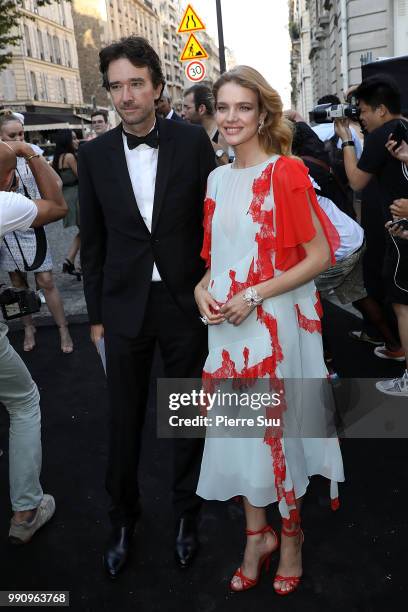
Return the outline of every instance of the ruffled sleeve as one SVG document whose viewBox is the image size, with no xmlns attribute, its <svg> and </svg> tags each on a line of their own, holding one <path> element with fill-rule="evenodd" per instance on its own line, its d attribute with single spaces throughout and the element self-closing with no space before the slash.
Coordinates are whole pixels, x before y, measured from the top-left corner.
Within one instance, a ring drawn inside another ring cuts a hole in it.
<svg viewBox="0 0 408 612">
<path fill-rule="evenodd" d="M 312 208 L 322 227 L 330 248 L 332 264 L 336 263 L 334 255 L 340 243 L 339 235 L 336 229 L 318 203 L 316 195 L 308 176 L 308 170 L 302 162 L 292 158 L 282 157 L 277 161 L 273 174 L 272 182 L 276 211 L 276 252 L 275 265 L 277 269 L 284 271 L 289 269 L 304 259 L 305 251 L 302 244 L 311 241 L 316 234 L 310 207 L 306 193 L 308 194 Z"/>
<path fill-rule="evenodd" d="M 212 221 L 216 205 L 215 198 L 214 178 L 212 172 L 209 176 L 207 186 L 206 197 L 204 201 L 204 213 L 203 224 L 204 232 L 202 249 L 200 255 L 204 260 L 208 269 L 211 265 L 211 248 L 212 226 Z"/>
</svg>

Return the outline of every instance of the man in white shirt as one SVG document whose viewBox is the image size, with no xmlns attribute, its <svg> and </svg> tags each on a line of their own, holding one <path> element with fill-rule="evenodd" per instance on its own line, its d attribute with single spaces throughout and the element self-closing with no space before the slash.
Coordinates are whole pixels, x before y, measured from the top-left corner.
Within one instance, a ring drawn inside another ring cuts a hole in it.
<svg viewBox="0 0 408 612">
<path fill-rule="evenodd" d="M 335 227 L 339 235 L 339 244 L 335 252 L 336 263 L 316 278 L 315 283 L 317 288 L 323 297 L 327 297 L 330 293 L 334 293 L 342 304 L 346 304 L 358 301 L 367 297 L 367 292 L 364 286 L 362 263 L 362 256 L 364 252 L 364 232 L 360 225 L 339 209 L 331 200 L 326 197 L 319 195 L 319 186 L 310 176 L 313 186 L 315 187 L 319 204 Z"/>
<path fill-rule="evenodd" d="M 10 416 L 9 460 L 10 482 L 10 494 L 13 512 L 9 534 L 10 541 L 19 544 L 30 541 L 35 532 L 51 518 L 55 510 L 55 501 L 51 495 L 43 494 L 40 482 L 41 458 L 41 420 L 38 390 L 23 362 L 8 342 L 6 325 L 0 322 L 0 402 L 4 404 Z M 30 227 L 37 227 L 62 218 L 67 213 L 67 207 L 62 195 L 60 179 L 44 159 L 26 143 L 18 141 L 7 143 L 0 141 L 0 242 L 6 233 L 16 230 L 26 230 Z M 34 175 L 41 194 L 44 199 L 33 201 L 12 191 L 16 185 L 16 156 L 24 157 Z"/>
</svg>

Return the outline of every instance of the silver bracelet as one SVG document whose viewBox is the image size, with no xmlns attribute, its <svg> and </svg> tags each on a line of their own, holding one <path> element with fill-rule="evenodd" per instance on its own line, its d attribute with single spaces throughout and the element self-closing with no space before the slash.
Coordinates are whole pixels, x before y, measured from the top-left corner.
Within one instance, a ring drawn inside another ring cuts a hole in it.
<svg viewBox="0 0 408 612">
<path fill-rule="evenodd" d="M 259 296 L 256 289 L 254 287 L 250 287 L 248 288 L 247 288 L 243 296 L 243 300 L 246 302 L 249 307 L 255 307 L 263 303 L 263 298 Z"/>
</svg>

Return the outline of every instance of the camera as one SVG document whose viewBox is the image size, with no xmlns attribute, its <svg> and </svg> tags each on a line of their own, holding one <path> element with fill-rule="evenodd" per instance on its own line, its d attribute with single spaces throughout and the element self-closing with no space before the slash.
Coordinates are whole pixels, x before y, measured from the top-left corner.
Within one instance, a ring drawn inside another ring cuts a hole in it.
<svg viewBox="0 0 408 612">
<path fill-rule="evenodd" d="M 10 320 L 38 312 L 40 311 L 41 301 L 36 292 L 30 289 L 9 287 L 0 292 L 0 306 L 5 320 Z"/>
<path fill-rule="evenodd" d="M 332 122 L 336 119 L 343 118 L 348 118 L 352 120 L 358 120 L 360 113 L 359 107 L 353 102 L 349 104 L 334 104 L 327 103 L 318 105 L 312 109 L 309 113 L 310 122 L 313 122 L 317 124 L 328 123 Z"/>
</svg>

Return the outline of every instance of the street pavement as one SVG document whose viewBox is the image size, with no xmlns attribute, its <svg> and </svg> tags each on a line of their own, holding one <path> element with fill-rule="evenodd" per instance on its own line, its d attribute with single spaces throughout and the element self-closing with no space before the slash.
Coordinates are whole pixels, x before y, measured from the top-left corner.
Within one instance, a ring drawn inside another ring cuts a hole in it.
<svg viewBox="0 0 408 612">
<path fill-rule="evenodd" d="M 66 314 L 69 318 L 75 315 L 86 315 L 86 307 L 83 292 L 83 286 L 82 281 L 78 282 L 74 276 L 62 273 L 62 266 L 71 243 L 77 232 L 77 228 L 70 228 L 64 229 L 61 220 L 46 227 L 46 231 L 51 250 L 54 267 L 53 271 L 56 284 L 61 294 L 63 301 Z M 33 316 L 37 319 L 43 319 L 50 316 L 47 306 L 43 305 L 40 312 Z M 3 283 L 9 284 L 8 274 L 0 270 L 0 284 Z M 32 288 L 35 287 L 33 273 L 29 273 L 29 281 Z M 21 324 L 14 324 L 13 327 Z"/>
<path fill-rule="evenodd" d="M 70 609 L 79 612 L 245 612 L 249 610 L 283 612 L 396 612 L 405 609 L 408 592 L 406 576 L 408 527 L 406 516 L 408 447 L 405 439 L 341 439 L 347 481 L 340 486 L 340 508 L 335 512 L 330 511 L 328 482 L 318 477 L 313 478 L 302 510 L 304 533 L 304 576 L 297 593 L 281 599 L 272 590 L 272 577 L 277 568 L 277 555 L 273 559 L 273 573 L 263 574 L 258 587 L 244 594 L 229 593 L 228 582 L 242 559 L 245 537 L 242 505 L 234 501 L 204 503 L 200 518 L 199 531 L 201 548 L 195 564 L 187 571 L 179 571 L 173 562 L 172 457 L 172 440 L 157 437 L 156 386 L 152 377 L 139 474 L 142 496 L 142 514 L 136 529 L 129 565 L 116 582 L 107 581 L 102 568 L 102 552 L 110 529 L 107 514 L 109 503 L 104 488 L 104 475 L 107 459 L 107 398 L 106 381 L 99 358 L 89 339 L 88 325 L 72 323 L 71 329 L 76 349 L 70 356 L 62 354 L 56 342 L 57 331 L 49 325 L 40 326 L 36 351 L 21 353 L 23 330 L 10 331 L 10 340 L 23 357 L 41 392 L 43 455 L 42 481 L 45 491 L 55 495 L 57 510 L 51 523 L 43 528 L 26 547 L 13 547 L 7 543 L 9 521 L 7 419 L 4 410 L 0 410 L 0 447 L 5 451 L 0 463 L 0 572 L 2 590 L 70 590 Z M 360 323 L 352 315 L 330 304 L 325 306 L 326 327 L 334 355 L 334 366 L 341 379 L 400 375 L 403 365 L 376 358 L 370 345 L 352 340 L 347 333 Z M 276 505 L 268 510 L 268 520 L 278 529 L 279 519 Z M 153 375 L 162 375 L 161 365 L 157 360 Z M 392 417 L 385 411 L 386 425 L 392 428 Z"/>
</svg>

